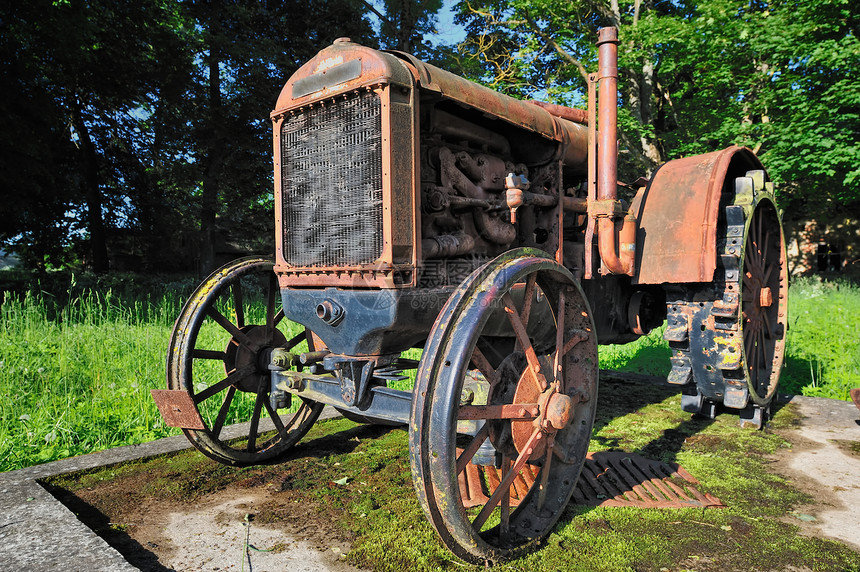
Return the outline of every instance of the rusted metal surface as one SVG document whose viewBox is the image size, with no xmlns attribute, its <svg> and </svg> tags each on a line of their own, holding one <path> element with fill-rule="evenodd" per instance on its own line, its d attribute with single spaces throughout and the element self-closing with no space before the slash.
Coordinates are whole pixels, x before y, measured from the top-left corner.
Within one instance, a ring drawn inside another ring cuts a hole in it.
<svg viewBox="0 0 860 572">
<path fill-rule="evenodd" d="M 556 104 L 534 100 L 530 100 L 529 103 L 536 105 L 544 109 L 554 116 L 562 118 L 572 122 L 584 125 L 588 125 L 588 114 L 587 110 L 572 108 Z"/>
<path fill-rule="evenodd" d="M 589 454 L 572 500 L 575 504 L 590 506 L 653 508 L 722 508 L 726 506 L 715 496 L 700 492 L 696 487 L 698 481 L 678 464 L 669 464 L 645 458 L 639 455 L 625 452 L 597 452 Z"/>
<path fill-rule="evenodd" d="M 462 502 L 465 508 L 472 508 L 485 505 L 491 496 L 497 489 L 503 477 L 502 471 L 494 466 L 482 466 L 469 463 L 464 470 L 458 476 Z M 510 489 L 510 506 L 514 507 L 518 505 L 535 483 L 540 469 L 532 465 L 526 464 L 521 472 L 516 476 Z"/>
<path fill-rule="evenodd" d="M 601 28 L 598 33 L 598 110 L 598 166 L 597 199 L 607 201 L 617 200 L 617 93 L 618 71 L 617 65 L 618 43 L 618 33 L 616 28 Z"/>
<path fill-rule="evenodd" d="M 732 184 L 735 178 L 750 170 L 761 169 L 761 164 L 752 152 L 745 148 L 734 146 L 721 151 L 670 161 L 659 168 L 644 192 L 632 207 L 638 221 L 636 249 L 638 253 L 633 281 L 637 284 L 647 284 L 707 282 L 713 280 L 717 262 L 716 244 L 720 201 L 727 184 Z"/>
<path fill-rule="evenodd" d="M 635 246 L 636 218 L 630 215 L 624 217 L 621 229 L 616 229 L 616 217 L 599 207 L 603 204 L 610 203 L 613 211 L 617 204 L 617 94 L 618 72 L 617 65 L 618 37 L 617 28 L 600 28 L 598 36 L 599 63 L 598 78 L 598 135 L 599 142 L 597 148 L 597 201 L 589 206 L 589 215 L 597 221 L 598 243 L 601 260 L 606 271 L 613 274 L 627 274 L 632 275 L 635 261 Z"/>
<path fill-rule="evenodd" d="M 850 389 L 849 394 L 854 404 L 860 409 L 860 388 Z"/>
<path fill-rule="evenodd" d="M 185 390 L 151 390 L 151 394 L 167 426 L 180 428 L 201 430 L 206 428 L 193 400 Z"/>
<path fill-rule="evenodd" d="M 553 115 L 548 111 L 530 103 L 515 99 L 464 79 L 456 75 L 411 57 L 405 58 L 414 69 L 416 80 L 423 88 L 437 92 L 445 97 L 481 111 L 529 131 L 564 144 L 560 149 L 562 153 L 556 158 L 561 158 L 569 167 L 580 166 L 584 168 L 587 156 L 587 131 L 585 127 Z M 398 52 L 392 52 L 397 55 L 405 56 Z M 553 157 L 547 156 L 543 160 L 548 160 Z"/>
<path fill-rule="evenodd" d="M 682 406 L 684 410 L 706 416 L 715 416 L 717 403 L 740 411 L 741 425 L 758 429 L 767 421 L 783 363 L 787 329 L 788 293 L 788 278 L 784 236 L 773 198 L 772 186 L 763 170 L 755 169 L 741 174 L 725 184 L 728 189 L 720 216 L 722 236 L 716 240 L 721 246 L 712 283 L 686 285 L 667 300 L 668 326 L 663 336 L 673 347 L 672 366 L 668 381 L 682 386 Z"/>
<path fill-rule="evenodd" d="M 649 508 L 725 508 L 725 504 L 713 495 L 697 490 L 698 481 L 681 466 L 648 459 L 636 454 L 623 452 L 590 452 L 587 457 L 570 502 L 582 506 Z M 501 470 L 493 466 L 479 466 L 470 464 L 460 476 L 460 487 L 464 505 L 468 508 L 482 505 L 496 489 L 500 480 Z M 516 486 L 511 489 L 511 506 L 517 506 L 538 476 L 538 468 L 528 465 L 518 477 Z"/>
</svg>

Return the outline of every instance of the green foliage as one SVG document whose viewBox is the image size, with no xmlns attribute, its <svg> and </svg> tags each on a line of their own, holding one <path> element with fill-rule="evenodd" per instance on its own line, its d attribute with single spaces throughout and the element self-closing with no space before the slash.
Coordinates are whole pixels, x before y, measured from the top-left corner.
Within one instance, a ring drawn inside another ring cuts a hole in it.
<svg viewBox="0 0 860 572">
<path fill-rule="evenodd" d="M 792 284 L 790 292 L 789 323 L 789 341 L 786 352 L 786 362 L 781 382 L 783 392 L 849 400 L 849 390 L 860 386 L 860 288 L 849 283 L 825 282 L 815 279 L 803 279 Z"/>
<path fill-rule="evenodd" d="M 132 2 L 34 0 L 30 2 L 4 2 L 0 8 L 0 72 L 5 88 L 0 96 L 0 184 L 5 192 L 0 219 L 0 245 L 21 255 L 29 267 L 63 266 L 77 261 L 102 272 L 108 269 L 108 244 L 115 259 L 128 254 L 154 269 L 191 270 L 198 259 L 204 273 L 212 263 L 213 237 L 228 240 L 247 250 L 272 252 L 271 124 L 267 117 L 285 80 L 306 60 L 341 34 L 373 44 L 373 33 L 363 14 L 367 7 L 359 1 L 265 3 L 253 2 L 210 3 L 151 0 Z"/>
<path fill-rule="evenodd" d="M 620 106 L 619 123 L 623 152 L 619 158 L 622 178 L 636 178 L 668 159 L 717 150 L 733 144 L 746 145 L 758 152 L 780 189 L 782 205 L 790 217 L 807 218 L 837 210 L 860 213 L 860 46 L 860 11 L 852 0 L 771 0 L 742 3 L 731 0 L 680 2 L 518 0 L 471 0 L 458 3 L 460 20 L 471 34 L 458 48 L 469 60 L 461 69 L 485 83 L 519 97 L 539 96 L 570 105 L 584 105 L 584 70 L 596 71 L 594 43 L 599 26 L 619 27 Z"/>
<path fill-rule="evenodd" d="M 109 291 L 103 295 L 89 294 L 76 299 L 53 319 L 48 319 L 49 303 L 30 293 L 20 300 L 5 293 L 0 311 L 0 470 L 7 470 L 117 446 L 148 441 L 179 432 L 165 426 L 151 400 L 148 389 L 161 387 L 163 376 L 163 358 L 172 322 L 179 308 L 179 300 L 168 295 L 157 304 L 120 305 Z"/>
<path fill-rule="evenodd" d="M 147 441 L 178 432 L 165 426 L 148 392 L 163 387 L 165 353 L 172 325 L 194 283 L 186 280 L 161 283 L 138 276 L 77 276 L 55 273 L 27 288 L 10 291 L 11 283 L 0 284 L 4 290 L 0 314 L 0 470 L 8 470 L 116 446 Z M 848 390 L 860 384 L 860 288 L 847 284 L 803 280 L 792 284 L 790 291 L 790 327 L 780 391 L 848 400 Z M 662 376 L 668 374 L 670 353 L 659 329 L 635 342 L 624 345 L 599 347 L 601 368 Z M 615 437 L 600 430 L 596 434 L 609 445 Z M 415 379 L 395 383 L 397 389 L 409 389 Z M 421 350 L 406 352 L 405 357 L 420 360 Z M 614 418 L 620 415 L 609 403 L 603 407 Z M 641 395 L 643 405 L 651 398 Z"/>
</svg>

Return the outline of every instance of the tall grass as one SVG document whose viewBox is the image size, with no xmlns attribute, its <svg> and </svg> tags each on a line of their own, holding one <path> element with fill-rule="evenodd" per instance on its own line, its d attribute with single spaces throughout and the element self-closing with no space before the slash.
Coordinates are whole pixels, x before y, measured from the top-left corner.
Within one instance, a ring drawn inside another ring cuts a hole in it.
<svg viewBox="0 0 860 572">
<path fill-rule="evenodd" d="M 816 278 L 802 278 L 793 283 L 790 290 L 789 317 L 789 335 L 786 353 L 786 360 L 781 381 L 782 392 L 849 400 L 849 389 L 860 387 L 860 287 L 846 282 L 826 282 Z"/>
<path fill-rule="evenodd" d="M 149 389 L 164 387 L 164 360 L 171 328 L 189 289 L 170 286 L 133 295 L 133 289 L 114 295 L 112 289 L 81 289 L 72 283 L 65 294 L 4 293 L 0 305 L 0 472 L 125 444 L 144 442 L 179 432 L 165 426 L 150 396 Z M 781 391 L 847 399 L 849 389 L 860 385 L 860 287 L 809 279 L 796 281 L 791 288 L 789 337 Z M 667 375 L 669 351 L 660 329 L 630 345 L 601 347 L 601 367 L 661 375 Z M 407 357 L 418 358 L 418 350 Z"/>
<path fill-rule="evenodd" d="M 164 425 L 149 395 L 149 389 L 164 386 L 164 358 L 172 324 L 181 307 L 181 298 L 169 292 L 152 301 L 122 302 L 108 291 L 103 294 L 91 291 L 75 297 L 60 309 L 47 297 L 28 293 L 20 297 L 5 293 L 0 308 L 0 470 L 7 470 L 121 445 L 147 441 L 177 432 Z"/>
</svg>

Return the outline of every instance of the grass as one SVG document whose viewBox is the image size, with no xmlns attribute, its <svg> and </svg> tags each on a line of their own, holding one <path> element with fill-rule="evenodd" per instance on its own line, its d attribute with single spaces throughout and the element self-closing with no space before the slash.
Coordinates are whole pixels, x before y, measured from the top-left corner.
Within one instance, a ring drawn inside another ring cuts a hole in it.
<svg viewBox="0 0 860 572">
<path fill-rule="evenodd" d="M 592 450 L 613 449 L 636 452 L 652 458 L 678 462 L 700 480 L 700 489 L 719 497 L 729 508 L 654 510 L 568 506 L 558 525 L 538 549 L 492 569 L 507 571 L 581 570 L 586 571 L 777 570 L 860 571 L 857 553 L 837 542 L 798 534 L 803 505 L 811 500 L 769 469 L 771 455 L 791 446 L 779 433 L 797 422 L 798 416 L 791 406 L 783 407 L 765 431 L 747 431 L 738 427 L 736 416 L 720 415 L 714 420 L 696 420 L 680 411 L 678 395 L 670 388 L 608 381 L 601 390 Z M 362 425 L 341 419 L 317 423 L 303 442 L 280 465 L 237 469 L 216 465 L 193 451 L 141 462 L 51 479 L 50 484 L 65 491 L 87 491 L 89 504 L 109 518 L 118 518 L 112 511 L 134 504 L 137 497 L 167 501 L 170 505 L 195 505 L 206 493 L 226 490 L 237 496 L 245 490 L 264 486 L 269 501 L 254 516 L 254 523 L 269 524 L 299 520 L 306 526 L 315 522 L 334 523 L 354 547 L 347 555 L 349 563 L 375 571 L 479 570 L 483 567 L 465 565 L 445 550 L 423 513 L 413 491 L 408 460 L 408 440 L 405 430 Z M 103 481 L 112 481 L 103 495 L 93 495 Z"/>
<path fill-rule="evenodd" d="M 28 290 L 0 295 L 0 472 L 116 446 L 147 441 L 179 432 L 165 426 L 150 397 L 149 390 L 164 387 L 164 358 L 172 325 L 193 285 L 189 282 L 171 283 L 121 276 L 106 284 L 87 276 L 62 282 L 56 276 L 48 294 L 37 285 Z M 791 286 L 790 331 L 781 391 L 847 399 L 850 387 L 860 386 L 860 288 L 846 284 L 802 279 Z M 659 330 L 629 345 L 600 347 L 602 368 L 667 375 L 669 351 Z M 408 357 L 419 357 L 415 350 Z"/>
</svg>

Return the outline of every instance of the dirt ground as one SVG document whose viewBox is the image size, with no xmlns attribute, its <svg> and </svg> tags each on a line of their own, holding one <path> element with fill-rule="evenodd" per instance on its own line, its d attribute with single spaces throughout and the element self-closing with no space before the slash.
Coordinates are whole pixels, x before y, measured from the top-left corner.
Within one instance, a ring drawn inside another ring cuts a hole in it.
<svg viewBox="0 0 860 572">
<path fill-rule="evenodd" d="M 51 491 L 86 523 L 122 553 L 132 565 L 146 571 L 247 571 L 259 572 L 293 570 L 349 572 L 357 569 L 343 561 L 343 556 L 351 547 L 351 539 L 331 521 L 331 515 L 299 501 L 289 488 L 293 480 L 302 478 L 301 460 L 277 467 L 277 478 L 258 477 L 230 482 L 214 491 L 180 503 L 160 500 L 142 492 L 151 481 L 146 472 L 132 473 L 79 491 L 74 495 L 59 487 Z M 814 503 L 799 508 L 790 518 L 803 534 L 836 538 L 860 550 L 860 474 L 860 454 L 856 453 L 860 426 L 855 420 L 841 421 L 842 427 L 831 428 L 819 411 L 806 410 L 802 426 L 784 433 L 794 446 L 772 459 L 772 471 L 789 478 L 792 484 L 815 499 Z M 374 429 L 357 429 L 362 439 L 373 436 Z M 333 443 L 334 448 L 348 445 Z"/>
</svg>

